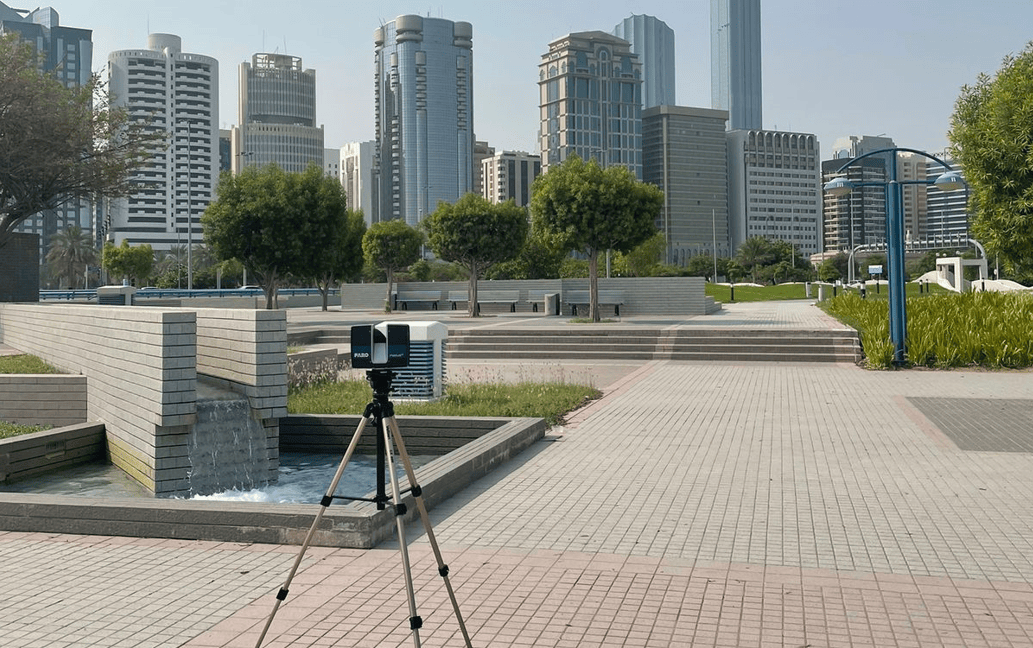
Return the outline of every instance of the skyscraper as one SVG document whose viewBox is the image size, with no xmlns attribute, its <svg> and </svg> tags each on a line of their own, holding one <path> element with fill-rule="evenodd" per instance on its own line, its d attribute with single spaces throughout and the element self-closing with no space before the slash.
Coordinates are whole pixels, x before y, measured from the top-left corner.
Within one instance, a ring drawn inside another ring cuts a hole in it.
<svg viewBox="0 0 1033 648">
<path fill-rule="evenodd" d="M 322 126 L 316 126 L 316 85 L 315 70 L 302 68 L 302 58 L 283 54 L 259 53 L 253 55 L 251 63 L 241 63 L 239 69 L 238 126 L 234 127 L 233 171 L 238 172 L 242 167 L 253 166 L 262 167 L 274 163 L 287 172 L 302 172 L 311 162 L 322 166 L 324 161 L 324 134 Z"/>
<path fill-rule="evenodd" d="M 376 146 L 376 141 L 346 143 L 340 150 L 340 160 L 339 165 L 341 182 L 345 190 L 348 209 L 352 211 L 361 209 L 367 226 L 373 223 L 374 203 L 372 192 L 372 172 L 374 153 Z"/>
<path fill-rule="evenodd" d="M 15 10 L 0 1 L 0 35 L 17 34 L 21 40 L 31 44 L 41 57 L 41 69 L 52 74 L 67 87 L 75 87 L 88 82 L 92 71 L 92 30 L 60 26 L 58 11 L 50 7 L 39 8 L 33 11 Z M 47 252 L 52 235 L 76 225 L 86 232 L 93 230 L 91 203 L 87 198 L 72 200 L 56 209 L 46 211 L 28 218 L 16 228 L 17 232 L 33 233 L 39 236 L 41 258 Z"/>
<path fill-rule="evenodd" d="M 642 99 L 642 66 L 626 40 L 600 31 L 570 33 L 550 43 L 548 52 L 542 56 L 539 66 L 540 111 L 539 145 L 543 173 L 575 154 L 584 160 L 597 159 L 602 167 L 622 165 L 630 169 L 638 178 L 642 178 L 641 125 Z"/>
<path fill-rule="evenodd" d="M 643 87 L 642 91 L 643 109 L 664 105 L 676 105 L 675 44 L 674 31 L 662 21 L 650 15 L 632 15 L 614 27 L 613 34 L 629 42 L 633 53 L 637 54 L 642 66 Z"/>
<path fill-rule="evenodd" d="M 656 224 L 667 240 L 666 263 L 684 266 L 691 257 L 704 254 L 728 257 L 733 253 L 729 242 L 727 150 L 726 131 L 727 112 L 709 109 L 673 106 L 657 106 L 643 112 L 643 180 L 664 190 L 664 205 Z"/>
<path fill-rule="evenodd" d="M 482 160 L 483 187 L 481 195 L 495 205 L 512 199 L 517 206 L 529 206 L 531 197 L 531 187 L 534 181 L 541 173 L 541 166 L 539 156 L 517 151 L 503 151 Z"/>
<path fill-rule="evenodd" d="M 761 28 L 760 0 L 711 0 L 711 81 L 712 108 L 729 111 L 729 130 L 752 129 L 763 129 L 762 108 Z"/>
<path fill-rule="evenodd" d="M 735 130 L 728 133 L 729 230 L 733 250 L 737 250 L 747 238 L 758 236 L 791 242 L 796 250 L 806 255 L 822 252 L 822 193 L 819 144 L 814 134 L 760 130 Z"/>
<path fill-rule="evenodd" d="M 166 133 L 167 141 L 152 146 L 138 173 L 139 191 L 129 197 L 111 201 L 108 238 L 116 243 L 127 240 L 132 244 L 150 244 L 156 250 L 167 250 L 174 246 L 201 243 L 200 217 L 212 199 L 220 168 L 218 102 L 218 62 L 212 57 L 182 52 L 181 37 L 170 34 L 155 33 L 148 36 L 148 49 L 112 51 L 108 60 L 109 84 L 116 105 L 124 106 L 151 131 Z"/>
<path fill-rule="evenodd" d="M 376 149 L 373 169 L 375 204 L 372 222 L 404 218 L 409 225 L 415 225 L 435 209 L 439 201 L 454 202 L 474 187 L 473 169 L 474 161 L 472 30 L 470 23 L 405 14 L 374 31 Z"/>
</svg>

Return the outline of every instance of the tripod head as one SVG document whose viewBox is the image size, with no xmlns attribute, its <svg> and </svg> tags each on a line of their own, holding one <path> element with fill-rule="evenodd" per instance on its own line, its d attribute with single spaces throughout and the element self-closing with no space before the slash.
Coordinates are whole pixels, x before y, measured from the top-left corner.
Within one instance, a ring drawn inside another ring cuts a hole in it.
<svg viewBox="0 0 1033 648">
<path fill-rule="evenodd" d="M 373 415 L 378 425 L 383 417 L 389 417 L 394 416 L 393 405 L 390 400 L 390 394 L 392 387 L 392 382 L 397 373 L 389 369 L 377 368 L 366 371 L 366 378 L 373 391 L 373 399 L 367 406 L 364 416 L 368 418 Z"/>
</svg>

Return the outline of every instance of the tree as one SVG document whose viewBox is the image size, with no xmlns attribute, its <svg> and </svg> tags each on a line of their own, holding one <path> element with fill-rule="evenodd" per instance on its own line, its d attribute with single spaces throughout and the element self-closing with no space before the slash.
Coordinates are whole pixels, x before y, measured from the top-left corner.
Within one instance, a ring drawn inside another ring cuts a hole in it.
<svg viewBox="0 0 1033 648">
<path fill-rule="evenodd" d="M 653 276 L 661 262 L 667 250 L 667 243 L 665 235 L 661 232 L 656 232 L 655 234 L 641 243 L 625 255 L 627 270 L 631 277 L 640 277 Z"/>
<path fill-rule="evenodd" d="M 577 251 L 587 258 L 589 266 L 590 294 L 590 318 L 599 322 L 598 293 L 598 262 L 600 253 L 608 249 L 627 252 L 656 233 L 655 221 L 663 204 L 663 192 L 655 186 L 637 181 L 627 168 L 618 166 L 602 169 L 595 160 L 586 163 L 575 155 L 537 178 L 533 184 L 531 206 L 536 225 L 568 251 Z"/>
<path fill-rule="evenodd" d="M 754 236 L 744 241 L 740 246 L 736 256 L 736 262 L 743 268 L 751 273 L 753 283 L 757 283 L 757 268 L 772 263 L 775 259 L 775 253 L 769 240 L 762 236 Z"/>
<path fill-rule="evenodd" d="M 686 264 L 686 269 L 688 276 L 701 277 L 710 278 L 714 273 L 714 258 L 708 254 L 702 254 L 691 257 Z M 716 282 L 716 278 L 710 280 Z"/>
<path fill-rule="evenodd" d="M 422 222 L 430 245 L 440 259 L 459 263 L 469 272 L 468 313 L 470 317 L 478 316 L 477 295 L 478 280 L 485 270 L 497 263 L 515 258 L 526 244 L 529 226 L 526 209 L 517 206 L 512 200 L 494 205 L 482 196 L 468 192 L 453 205 L 441 201 L 435 211 Z"/>
<path fill-rule="evenodd" d="M 965 85 L 955 103 L 948 135 L 952 145 L 951 150 L 962 167 L 971 190 L 970 207 L 975 214 L 970 228 L 974 237 L 982 242 L 990 254 L 999 254 L 1008 269 L 1033 271 L 1033 157 L 1029 154 L 1033 135 L 1033 41 L 1020 54 L 1006 56 L 996 76 L 979 75 L 974 85 Z"/>
<path fill-rule="evenodd" d="M 519 280 L 542 279 L 555 279 L 560 277 L 560 270 L 568 251 L 559 248 L 551 243 L 548 237 L 532 224 L 525 244 L 521 249 L 516 258 L 495 264 L 485 272 L 484 276 L 491 279 L 510 279 Z"/>
<path fill-rule="evenodd" d="M 91 235 L 76 225 L 53 235 L 46 260 L 55 267 L 57 276 L 64 280 L 60 283 L 69 288 L 74 288 L 78 279 L 85 276 L 85 271 L 88 266 L 97 262 L 97 252 Z"/>
<path fill-rule="evenodd" d="M 320 291 L 322 298 L 322 310 L 327 311 L 329 291 L 334 282 L 355 276 L 361 270 L 363 261 L 361 243 L 365 228 L 362 212 L 349 212 L 343 186 L 334 178 L 325 175 L 313 166 L 301 178 L 298 207 L 305 213 L 311 230 L 309 234 L 317 244 L 309 247 L 295 270 L 297 275 L 313 279 Z"/>
<path fill-rule="evenodd" d="M 420 248 L 423 242 L 423 235 L 400 219 L 375 223 L 363 234 L 362 247 L 364 258 L 368 264 L 384 271 L 386 275 L 387 291 L 385 302 L 385 311 L 391 311 L 391 296 L 395 272 L 406 268 L 420 259 Z"/>
<path fill-rule="evenodd" d="M 127 278 L 135 282 L 141 282 L 149 276 L 153 267 L 154 259 L 153 250 L 149 244 L 144 244 L 134 247 L 129 245 L 128 240 L 123 240 L 121 246 L 116 246 L 110 241 L 106 242 L 102 251 L 102 266 L 111 275 Z"/>
<path fill-rule="evenodd" d="M 215 257 L 220 260 L 238 259 L 262 287 L 266 298 L 266 309 L 278 306 L 277 292 L 280 282 L 291 273 L 304 277 L 310 268 L 308 258 L 330 242 L 340 214 L 336 207 L 330 208 L 324 201 L 335 201 L 321 192 L 325 177 L 320 167 L 312 163 L 303 173 L 288 173 L 273 164 L 261 168 L 249 167 L 236 176 L 224 172 L 217 188 L 217 199 L 208 206 L 202 218 L 205 240 Z"/>
<path fill-rule="evenodd" d="M 0 36 L 0 195 L 0 249 L 5 246 L 16 226 L 31 216 L 44 210 L 55 209 L 72 200 L 88 195 L 113 197 L 128 195 L 134 187 L 130 177 L 143 158 L 147 147 L 158 137 L 144 132 L 145 124 L 131 121 L 126 110 L 113 108 L 97 75 L 81 86 L 67 89 L 52 73 L 40 73 L 32 46 L 21 42 L 16 35 Z"/>
</svg>

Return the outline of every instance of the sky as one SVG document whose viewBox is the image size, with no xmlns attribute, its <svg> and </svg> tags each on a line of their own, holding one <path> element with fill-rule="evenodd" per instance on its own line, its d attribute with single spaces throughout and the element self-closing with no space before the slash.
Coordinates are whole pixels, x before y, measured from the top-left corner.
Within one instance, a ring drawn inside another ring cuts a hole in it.
<svg viewBox="0 0 1033 648">
<path fill-rule="evenodd" d="M 221 128 L 237 123 L 238 66 L 260 52 L 277 52 L 302 57 L 304 67 L 317 70 L 317 122 L 324 125 L 326 148 L 373 139 L 373 29 L 403 14 L 429 15 L 473 24 L 475 136 L 498 149 L 537 152 L 538 106 L 537 67 L 550 42 L 573 31 L 608 31 L 631 14 L 649 14 L 662 20 L 675 32 L 678 105 L 710 108 L 710 0 L 574 0 L 442 1 L 432 4 L 393 1 L 251 0 L 51 0 L 63 26 L 93 29 L 94 70 L 103 72 L 110 51 L 145 48 L 150 31 L 182 36 L 184 52 L 208 55 L 219 60 Z M 954 103 L 963 85 L 974 83 L 980 73 L 995 74 L 1006 55 L 1019 53 L 1033 37 L 1033 0 L 866 0 L 762 0 L 763 127 L 816 134 L 826 158 L 837 138 L 853 135 L 891 136 L 897 146 L 934 152 L 944 150 Z M 11 6 L 28 9 L 23 0 L 4 0 Z"/>
</svg>

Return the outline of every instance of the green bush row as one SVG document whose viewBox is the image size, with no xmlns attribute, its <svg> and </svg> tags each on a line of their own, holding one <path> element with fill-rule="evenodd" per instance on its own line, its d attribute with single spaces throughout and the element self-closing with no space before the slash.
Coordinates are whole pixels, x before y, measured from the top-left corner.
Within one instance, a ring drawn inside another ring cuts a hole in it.
<svg viewBox="0 0 1033 648">
<path fill-rule="evenodd" d="M 907 320 L 907 360 L 910 365 L 942 368 L 978 366 L 990 368 L 1021 368 L 1033 366 L 1033 293 L 968 292 L 907 298 L 906 302 Z M 893 348 L 888 329 L 888 303 L 884 300 L 863 300 L 855 293 L 845 293 L 824 303 L 826 311 L 859 331 L 867 367 L 888 368 L 892 365 Z"/>
</svg>

